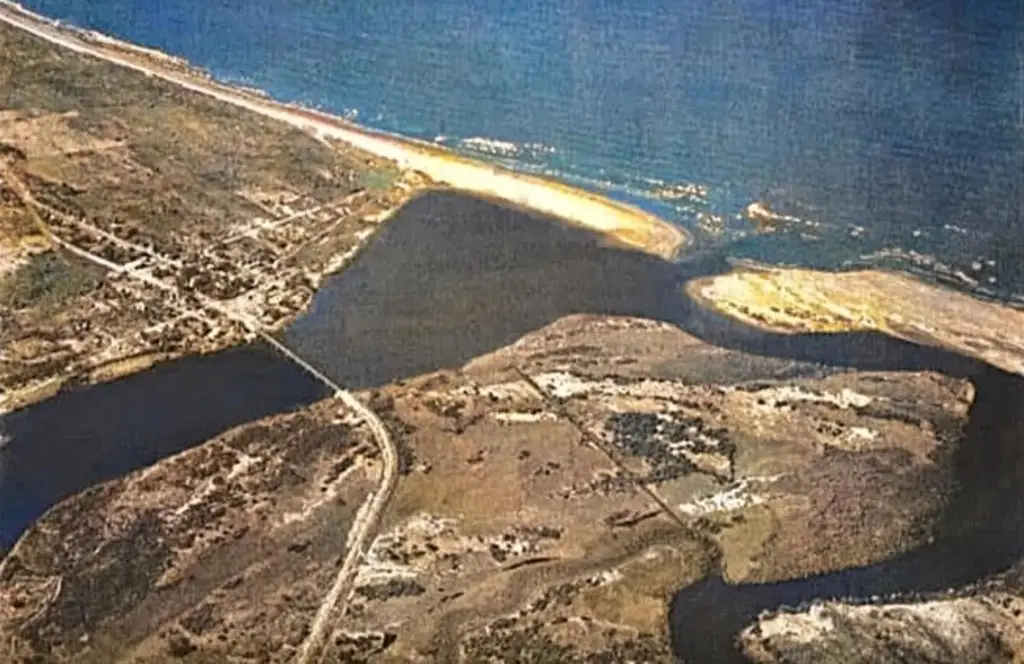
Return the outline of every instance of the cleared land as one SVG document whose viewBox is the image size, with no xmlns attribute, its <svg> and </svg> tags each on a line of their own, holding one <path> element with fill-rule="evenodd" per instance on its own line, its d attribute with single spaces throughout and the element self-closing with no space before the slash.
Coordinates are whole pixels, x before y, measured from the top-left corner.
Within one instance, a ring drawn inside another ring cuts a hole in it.
<svg viewBox="0 0 1024 664">
<path fill-rule="evenodd" d="M 750 356 L 709 346 L 673 327 L 638 319 L 578 316 L 565 319 L 461 368 L 402 381 L 360 396 L 387 422 L 400 452 L 401 473 L 393 502 L 356 576 L 346 616 L 329 621 L 324 661 L 673 662 L 667 638 L 668 604 L 673 592 L 713 572 L 711 561 L 720 550 L 729 579 L 746 582 L 779 579 L 883 559 L 927 542 L 930 526 L 940 519 L 972 393 L 969 383 L 928 373 L 859 373 Z M 336 548 L 382 463 L 365 427 L 336 402 L 325 401 L 299 413 L 245 425 L 195 449 L 62 502 L 25 535 L 0 571 L 0 633 L 13 661 L 77 662 L 293 662 L 340 565 Z M 714 630 L 714 620 L 701 615 L 687 630 Z"/>
</svg>

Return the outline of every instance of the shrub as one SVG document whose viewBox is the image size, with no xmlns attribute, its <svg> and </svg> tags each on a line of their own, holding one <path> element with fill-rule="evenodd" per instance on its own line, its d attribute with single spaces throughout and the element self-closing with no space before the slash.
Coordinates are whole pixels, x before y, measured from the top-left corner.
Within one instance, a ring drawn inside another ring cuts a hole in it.
<svg viewBox="0 0 1024 664">
<path fill-rule="evenodd" d="M 99 283 L 100 272 L 97 268 L 65 260 L 54 251 L 48 251 L 31 256 L 30 260 L 5 278 L 0 284 L 0 304 L 14 308 L 24 308 L 36 306 L 58 306 L 75 297 L 93 290 Z"/>
<path fill-rule="evenodd" d="M 359 186 L 370 191 L 381 191 L 391 187 L 398 175 L 397 171 L 393 167 L 387 166 L 379 166 L 360 172 L 357 182 Z"/>
</svg>

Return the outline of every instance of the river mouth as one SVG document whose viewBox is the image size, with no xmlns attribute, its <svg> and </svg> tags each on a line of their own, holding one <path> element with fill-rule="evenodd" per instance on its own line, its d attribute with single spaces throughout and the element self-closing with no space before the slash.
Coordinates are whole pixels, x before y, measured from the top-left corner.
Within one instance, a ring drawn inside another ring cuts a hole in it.
<svg viewBox="0 0 1024 664">
<path fill-rule="evenodd" d="M 377 385 L 441 368 L 452 368 L 512 342 L 531 331 L 572 313 L 600 313 L 668 320 L 683 319 L 689 306 L 678 297 L 680 284 L 697 266 L 678 266 L 647 255 L 602 244 L 594 234 L 492 202 L 455 194 L 434 192 L 413 199 L 374 238 L 350 268 L 332 278 L 319 290 L 308 312 L 287 329 L 283 340 L 340 384 L 355 388 Z"/>
<path fill-rule="evenodd" d="M 728 270 L 727 263 L 715 254 L 676 264 L 603 244 L 595 235 L 497 204 L 450 193 L 428 193 L 410 202 L 387 224 L 346 271 L 328 280 L 310 307 L 283 335 L 287 344 L 337 382 L 351 388 L 371 387 L 438 369 L 455 368 L 568 314 L 587 313 L 635 316 L 670 322 L 711 343 L 752 353 L 861 369 L 932 370 L 973 379 L 978 392 L 957 472 L 961 487 L 935 544 L 889 562 L 810 579 L 763 585 L 728 585 L 716 576 L 680 591 L 671 603 L 670 632 L 675 653 L 688 662 L 742 661 L 732 637 L 760 611 L 819 598 L 929 592 L 967 583 L 1010 565 L 1023 550 L 1020 523 L 1004 502 L 1016 499 L 1022 457 L 1014 444 L 1024 431 L 1024 380 L 955 354 L 871 333 L 823 335 L 772 335 L 734 324 L 701 308 L 683 295 L 682 286 L 687 280 Z M 298 408 L 327 396 L 322 388 L 288 361 L 257 345 L 177 361 L 110 383 L 71 391 L 0 418 L 0 429 L 10 440 L 0 453 L 0 547 L 6 548 L 51 505 L 86 487 L 122 475 L 199 444 L 238 424 Z"/>
</svg>

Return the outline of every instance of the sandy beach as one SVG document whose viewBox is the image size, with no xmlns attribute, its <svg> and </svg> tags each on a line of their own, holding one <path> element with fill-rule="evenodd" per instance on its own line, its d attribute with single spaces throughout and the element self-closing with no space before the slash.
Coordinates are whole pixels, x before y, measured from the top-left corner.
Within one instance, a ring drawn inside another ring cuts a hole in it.
<svg viewBox="0 0 1024 664">
<path fill-rule="evenodd" d="M 8 0 L 0 0 L 0 20 L 65 48 L 163 79 L 177 85 L 288 124 L 327 140 L 337 140 L 384 159 L 394 161 L 399 167 L 419 171 L 435 182 L 460 191 L 505 202 L 529 210 L 556 217 L 568 223 L 600 233 L 615 242 L 668 260 L 674 259 L 691 241 L 686 232 L 651 213 L 547 178 L 519 173 L 502 167 L 468 158 L 436 145 L 370 130 L 335 116 L 271 100 L 254 93 L 218 83 L 177 58 L 154 54 L 152 50 L 134 46 L 93 32 L 68 28 L 55 21 L 31 12 Z"/>
</svg>

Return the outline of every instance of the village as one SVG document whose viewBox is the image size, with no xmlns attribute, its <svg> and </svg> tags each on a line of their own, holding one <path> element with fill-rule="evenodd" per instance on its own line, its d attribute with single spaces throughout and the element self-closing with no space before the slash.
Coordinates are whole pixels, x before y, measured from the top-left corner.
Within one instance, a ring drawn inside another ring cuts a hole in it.
<svg viewBox="0 0 1024 664">
<path fill-rule="evenodd" d="M 33 403 L 75 384 L 109 380 L 182 355 L 213 352 L 252 339 L 252 329 L 280 330 L 304 309 L 326 276 L 346 266 L 389 214 L 428 182 L 424 177 L 339 144 L 329 144 L 295 132 L 253 132 L 235 117 L 220 118 L 221 129 L 234 137 L 209 141 L 201 148 L 213 166 L 228 163 L 228 173 L 212 179 L 209 171 L 196 171 L 182 153 L 194 160 L 197 148 L 181 141 L 187 137 L 173 130 L 161 136 L 149 131 L 145 148 L 132 140 L 140 128 L 85 109 L 52 113 L 43 97 L 30 107 L 0 112 L 0 142 L 3 146 L 0 180 L 0 333 L 5 346 L 0 362 L 0 413 Z M 293 157 L 277 174 L 257 173 L 255 178 L 231 170 L 233 143 L 244 133 L 242 151 L 268 161 L 286 140 Z M 188 130 L 201 118 L 216 127 L 219 107 L 208 120 L 201 100 L 170 100 L 168 112 Z M 138 104 L 127 85 L 125 105 Z"/>
</svg>

